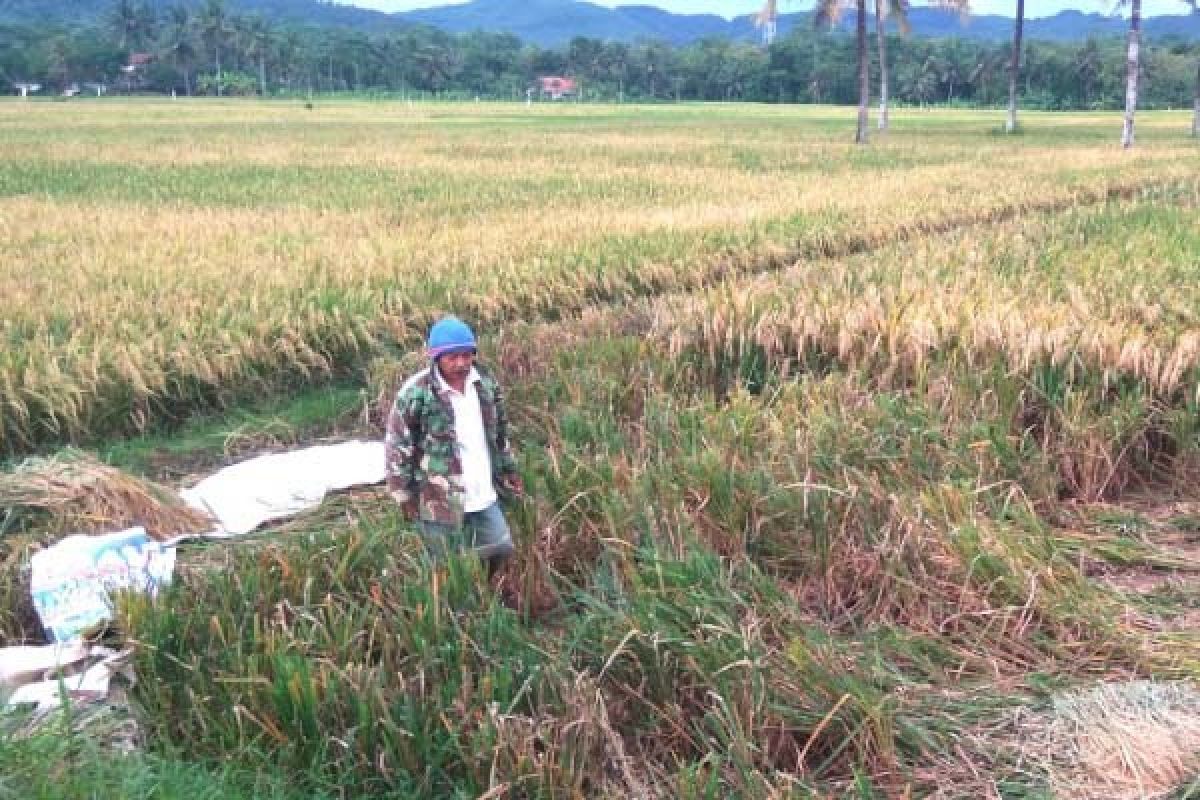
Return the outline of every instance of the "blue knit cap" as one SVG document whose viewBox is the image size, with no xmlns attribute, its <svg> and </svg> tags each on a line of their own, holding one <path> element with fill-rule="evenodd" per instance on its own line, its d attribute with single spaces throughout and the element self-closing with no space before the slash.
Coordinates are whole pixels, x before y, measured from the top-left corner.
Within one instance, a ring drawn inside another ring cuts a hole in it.
<svg viewBox="0 0 1200 800">
<path fill-rule="evenodd" d="M 476 350 L 476 339 L 470 327 L 456 317 L 448 316 L 436 322 L 430 329 L 427 346 L 429 356 L 434 359 L 447 354 Z"/>
</svg>

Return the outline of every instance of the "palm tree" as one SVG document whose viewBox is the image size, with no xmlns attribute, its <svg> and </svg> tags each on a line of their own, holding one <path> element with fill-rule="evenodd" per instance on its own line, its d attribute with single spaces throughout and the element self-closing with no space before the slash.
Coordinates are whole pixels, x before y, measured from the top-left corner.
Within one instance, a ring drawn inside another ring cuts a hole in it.
<svg viewBox="0 0 1200 800">
<path fill-rule="evenodd" d="M 276 41 L 276 59 L 277 69 L 276 82 L 294 89 L 299 83 L 303 72 L 301 55 L 304 48 L 304 42 L 300 33 L 292 28 L 283 31 Z"/>
<path fill-rule="evenodd" d="M 856 14 L 856 37 L 859 97 L 855 142 L 860 145 L 868 142 L 868 126 L 870 94 L 869 69 L 869 57 L 867 45 L 866 18 L 866 0 L 817 0 L 814 19 L 815 25 L 822 26 L 836 23 L 848 7 L 854 7 Z M 886 129 L 887 100 L 886 49 L 884 27 L 882 21 L 887 9 L 899 12 L 903 16 L 908 6 L 907 0 L 876 0 L 875 4 L 880 51 L 881 85 L 881 129 Z M 934 0 L 933 5 L 945 8 L 955 8 L 965 13 L 969 6 L 969 0 Z"/>
<path fill-rule="evenodd" d="M 1090 36 L 1076 54 L 1072 66 L 1080 88 L 1083 107 L 1092 108 L 1092 90 L 1099 80 L 1103 64 L 1103 58 L 1095 39 Z"/>
<path fill-rule="evenodd" d="M 954 57 L 950 56 L 937 60 L 939 82 L 946 87 L 946 102 L 951 103 L 954 99 L 955 89 L 966 82 Z"/>
<path fill-rule="evenodd" d="M 453 70 L 453 53 L 440 43 L 429 43 L 414 54 L 423 84 L 427 90 L 435 93 L 444 88 L 448 82 Z"/>
<path fill-rule="evenodd" d="M 754 20 L 754 25 L 762 30 L 762 44 L 764 49 L 769 48 L 776 38 L 777 29 L 778 5 L 777 0 L 766 0 L 763 8 L 759 11 Z"/>
<path fill-rule="evenodd" d="M 859 96 L 855 144 L 866 144 L 868 140 L 868 128 L 870 92 L 868 55 L 866 25 L 866 0 L 818 0 L 814 20 L 816 25 L 823 26 L 836 23 L 847 6 L 853 3 L 856 11 L 856 36 Z"/>
<path fill-rule="evenodd" d="M 71 63 L 74 53 L 70 39 L 67 34 L 60 34 L 51 38 L 46 47 L 45 52 L 47 60 L 47 74 L 61 89 L 66 89 L 70 83 L 71 69 Z"/>
<path fill-rule="evenodd" d="M 229 24 L 229 16 L 225 4 L 225 0 L 207 0 L 200 16 L 200 26 L 203 37 L 214 53 L 214 61 L 217 93 L 219 97 L 222 93 L 222 48 L 230 31 Z"/>
<path fill-rule="evenodd" d="M 886 17 L 895 16 L 901 31 L 907 33 L 909 29 L 907 14 L 909 5 L 908 0 L 875 0 L 875 13 L 879 60 L 880 82 L 878 127 L 881 132 L 887 132 L 889 125 L 889 70 L 886 45 Z"/>
<path fill-rule="evenodd" d="M 911 28 L 908 19 L 908 12 L 911 6 L 909 0 L 875 0 L 876 31 L 878 44 L 880 79 L 880 100 L 878 126 L 880 131 L 886 131 L 889 126 L 889 69 L 886 44 L 886 17 L 894 16 L 902 33 L 907 34 Z M 955 10 L 962 14 L 968 13 L 971 0 L 932 0 L 933 7 Z"/>
<path fill-rule="evenodd" d="M 145 19 L 145 12 L 136 0 L 117 0 L 108 15 L 107 24 L 118 37 L 118 50 L 127 51 L 135 46 L 142 36 L 142 29 Z"/>
<path fill-rule="evenodd" d="M 1009 97 L 1008 114 L 1005 127 L 1006 133 L 1014 133 L 1017 128 L 1017 92 L 1020 70 L 1020 61 L 1022 44 L 1024 20 L 1024 0 L 1017 0 L 1012 50 L 1009 74 Z"/>
<path fill-rule="evenodd" d="M 163 55 L 169 56 L 175 67 L 183 79 L 185 92 L 189 97 L 192 93 L 191 69 L 197 55 L 194 38 L 195 32 L 195 21 L 188 7 L 183 5 L 170 7 L 167 14 L 167 25 L 165 29 L 162 44 Z"/>
<path fill-rule="evenodd" d="M 923 109 L 934 97 L 939 81 L 939 67 L 933 57 L 929 56 L 918 66 L 911 66 L 906 74 L 901 76 L 905 93 L 915 98 Z"/>
<path fill-rule="evenodd" d="M 1118 6 L 1131 5 L 1131 17 L 1127 53 L 1126 100 L 1126 105 L 1121 143 L 1123 148 L 1128 149 L 1134 145 L 1134 119 L 1138 97 L 1139 52 L 1141 19 L 1141 0 L 1120 0 Z"/>
<path fill-rule="evenodd" d="M 1006 69 L 1008 64 L 1008 54 L 988 50 L 981 53 L 975 65 L 967 76 L 967 83 L 974 87 L 976 100 L 987 105 L 993 97 L 992 88 L 993 77 L 999 72 Z"/>
<path fill-rule="evenodd" d="M 1194 99 L 1194 112 L 1192 130 L 1193 137 L 1200 137 L 1200 57 L 1197 58 L 1197 69 Z M 1194 13 L 1200 13 L 1200 0 L 1182 0 L 1189 5 Z"/>
<path fill-rule="evenodd" d="M 241 19 L 240 31 L 243 47 L 247 55 L 255 64 L 257 69 L 260 95 L 266 97 L 268 90 L 266 68 L 266 61 L 275 39 L 275 34 L 269 22 L 259 14 L 254 14 Z"/>
</svg>

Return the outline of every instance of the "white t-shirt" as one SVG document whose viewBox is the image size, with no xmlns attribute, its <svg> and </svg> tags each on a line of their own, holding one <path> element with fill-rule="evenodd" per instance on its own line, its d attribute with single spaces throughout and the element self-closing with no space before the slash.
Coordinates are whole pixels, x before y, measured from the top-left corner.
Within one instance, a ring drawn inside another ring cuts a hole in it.
<svg viewBox="0 0 1200 800">
<path fill-rule="evenodd" d="M 477 371 L 472 367 L 465 384 L 465 392 L 460 393 L 446 382 L 439 371 L 435 368 L 436 379 L 450 399 L 453 412 L 457 447 L 461 465 L 464 490 L 464 512 L 470 513 L 484 510 L 498 501 L 492 478 L 492 469 L 477 387 L 480 377 Z"/>
</svg>

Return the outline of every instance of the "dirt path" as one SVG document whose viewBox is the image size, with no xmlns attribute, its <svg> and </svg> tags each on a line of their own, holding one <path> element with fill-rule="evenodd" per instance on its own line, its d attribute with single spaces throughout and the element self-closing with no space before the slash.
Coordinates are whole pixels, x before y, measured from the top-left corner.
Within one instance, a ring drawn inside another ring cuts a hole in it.
<svg viewBox="0 0 1200 800">
<path fill-rule="evenodd" d="M 1131 612 L 1143 617 L 1143 623 L 1164 631 L 1200 631 L 1200 501 L 1183 501 L 1149 497 L 1132 497 L 1118 505 L 1097 504 L 1075 509 L 1079 524 L 1066 537 L 1081 542 L 1081 558 L 1086 574 L 1098 583 L 1127 597 L 1132 607 Z"/>
</svg>

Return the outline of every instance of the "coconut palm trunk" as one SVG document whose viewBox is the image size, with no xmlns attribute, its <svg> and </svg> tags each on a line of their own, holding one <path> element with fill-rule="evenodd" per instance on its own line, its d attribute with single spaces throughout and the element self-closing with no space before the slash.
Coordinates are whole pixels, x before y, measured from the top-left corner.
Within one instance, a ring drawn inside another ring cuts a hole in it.
<svg viewBox="0 0 1200 800">
<path fill-rule="evenodd" d="M 192 95 L 192 89 L 190 73 L 189 69 L 182 59 L 177 56 L 175 60 L 177 72 L 179 72 L 183 80 L 185 92 L 185 95 L 189 97 Z"/>
<path fill-rule="evenodd" d="M 1200 137 L 1200 58 L 1198 58 L 1194 101 L 1194 111 L 1192 133 L 1194 137 Z"/>
<path fill-rule="evenodd" d="M 880 69 L 880 84 L 878 130 L 887 132 L 889 125 L 889 75 L 887 55 L 884 6 L 885 0 L 875 0 L 875 13 Z"/>
<path fill-rule="evenodd" d="M 1192 136 L 1200 138 L 1200 58 L 1198 58 L 1194 98 L 1194 110 L 1192 130 Z M 1200 13 L 1200 0 L 1183 0 L 1191 7 L 1192 13 Z"/>
<path fill-rule="evenodd" d="M 819 26 L 836 23 L 845 9 L 852 7 L 856 9 L 856 40 L 859 92 L 857 122 L 855 140 L 855 144 L 866 144 L 868 140 L 868 132 L 870 93 L 869 70 L 870 63 L 867 34 L 867 0 L 857 0 L 853 3 L 848 0 L 817 0 L 814 23 Z M 814 41 L 814 59 L 815 57 L 815 39 Z"/>
<path fill-rule="evenodd" d="M 856 144 L 866 144 L 868 140 L 869 109 L 870 97 L 868 51 L 866 19 L 866 0 L 857 0 L 857 13 L 856 30 L 859 82 L 859 99 L 857 125 L 855 140 Z"/>
<path fill-rule="evenodd" d="M 1012 50 L 1009 74 L 1009 97 L 1008 114 L 1005 128 L 1007 133 L 1013 133 L 1017 127 L 1017 99 L 1023 31 L 1024 15 L 1024 0 L 1017 0 Z"/>
<path fill-rule="evenodd" d="M 1121 144 L 1124 149 L 1132 148 L 1135 139 L 1134 126 L 1138 95 L 1139 54 L 1141 15 L 1141 0 L 1131 0 L 1131 19 L 1128 40 L 1127 61 L 1126 104 Z"/>
</svg>

